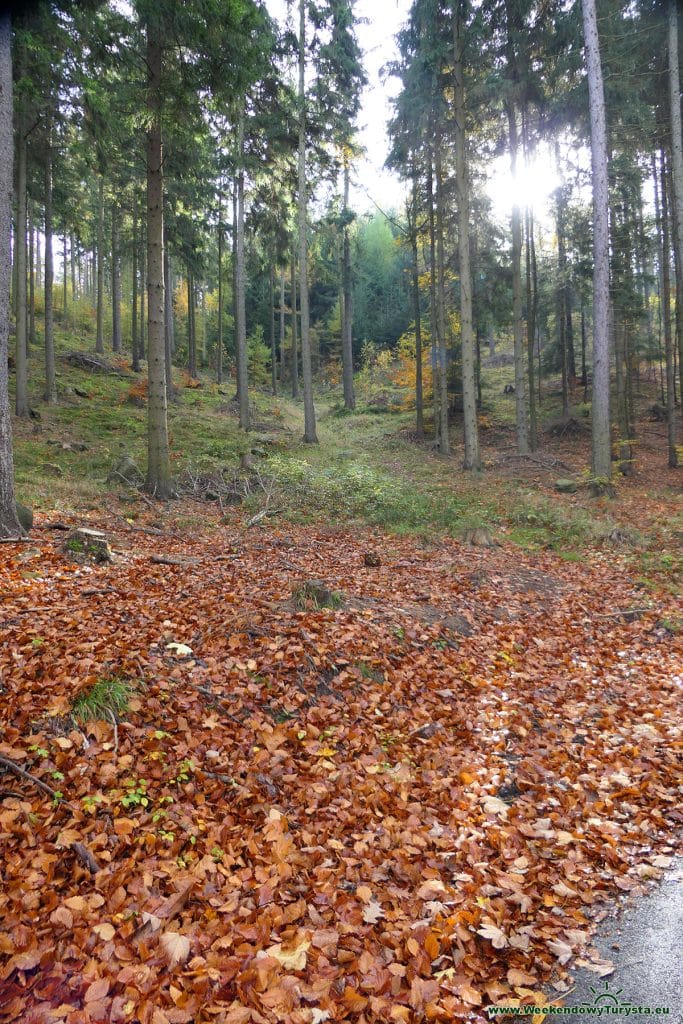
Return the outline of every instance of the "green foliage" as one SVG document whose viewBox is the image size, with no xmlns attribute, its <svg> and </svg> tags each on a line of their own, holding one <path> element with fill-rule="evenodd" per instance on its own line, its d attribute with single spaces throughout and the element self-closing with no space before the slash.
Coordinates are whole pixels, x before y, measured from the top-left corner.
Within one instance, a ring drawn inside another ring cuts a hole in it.
<svg viewBox="0 0 683 1024">
<path fill-rule="evenodd" d="M 151 805 L 151 799 L 147 793 L 147 784 L 145 780 L 135 780 L 131 779 L 125 783 L 127 791 L 121 798 L 120 803 L 126 809 L 133 808 L 139 806 L 146 808 Z"/>
<path fill-rule="evenodd" d="M 127 710 L 128 702 L 133 691 L 131 684 L 123 678 L 115 677 L 101 679 L 86 693 L 79 695 L 74 702 L 72 709 L 73 716 L 77 721 L 84 722 L 91 720 L 110 720 L 112 716 L 117 717 Z"/>
</svg>

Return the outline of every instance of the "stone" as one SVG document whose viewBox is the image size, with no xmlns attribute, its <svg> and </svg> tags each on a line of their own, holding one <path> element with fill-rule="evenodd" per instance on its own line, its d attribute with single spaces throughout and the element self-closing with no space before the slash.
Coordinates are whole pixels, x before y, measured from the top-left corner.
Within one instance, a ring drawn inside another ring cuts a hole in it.
<svg viewBox="0 0 683 1024">
<path fill-rule="evenodd" d="M 110 471 L 106 482 L 124 481 L 133 487 L 139 487 L 144 481 L 144 476 L 132 458 L 129 454 L 122 454 L 117 460 Z"/>
<path fill-rule="evenodd" d="M 15 502 L 17 519 L 24 532 L 29 533 L 33 526 L 33 514 L 31 509 L 19 502 Z"/>
<path fill-rule="evenodd" d="M 63 476 L 63 470 L 59 465 L 51 463 L 46 462 L 41 465 L 41 471 L 45 474 L 50 476 L 59 477 Z"/>
<path fill-rule="evenodd" d="M 574 480 L 566 478 L 562 478 L 555 481 L 555 490 L 560 493 L 577 493 L 579 484 Z"/>
<path fill-rule="evenodd" d="M 486 547 L 489 548 L 495 546 L 495 544 L 488 529 L 483 527 L 466 530 L 463 538 L 464 542 L 472 546 Z"/>
</svg>

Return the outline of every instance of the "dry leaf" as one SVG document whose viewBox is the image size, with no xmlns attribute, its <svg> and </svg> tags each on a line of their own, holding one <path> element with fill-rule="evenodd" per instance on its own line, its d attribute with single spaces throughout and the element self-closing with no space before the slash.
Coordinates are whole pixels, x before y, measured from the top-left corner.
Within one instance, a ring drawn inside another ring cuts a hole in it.
<svg viewBox="0 0 683 1024">
<path fill-rule="evenodd" d="M 160 945 L 171 969 L 180 964 L 184 964 L 188 958 L 190 953 L 190 942 L 188 937 L 176 932 L 168 931 L 161 934 L 160 939 Z"/>
</svg>

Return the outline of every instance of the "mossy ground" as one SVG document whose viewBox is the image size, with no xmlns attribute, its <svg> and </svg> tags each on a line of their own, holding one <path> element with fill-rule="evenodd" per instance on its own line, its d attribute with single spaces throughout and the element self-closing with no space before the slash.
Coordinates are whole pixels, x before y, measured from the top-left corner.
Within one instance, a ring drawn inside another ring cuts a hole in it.
<svg viewBox="0 0 683 1024">
<path fill-rule="evenodd" d="M 341 407 L 336 390 L 317 395 L 319 446 L 302 442 L 302 402 L 262 392 L 253 394 L 255 429 L 250 435 L 239 430 L 234 405 L 234 380 L 218 385 L 204 372 L 198 386 L 190 386 L 185 372 L 176 370 L 177 399 L 169 404 L 169 431 L 174 472 L 201 474 L 237 470 L 240 457 L 266 436 L 267 458 L 260 459 L 260 472 L 271 482 L 277 514 L 299 521 L 363 521 L 392 532 L 418 535 L 427 543 L 441 532 L 459 537 L 468 528 L 487 525 L 496 539 L 531 551 L 549 547 L 571 560 L 587 547 L 610 544 L 615 531 L 626 540 L 620 555 L 642 567 L 642 577 L 679 576 L 683 568 L 679 545 L 683 529 L 680 474 L 666 469 L 663 441 L 645 422 L 635 477 L 619 482 L 617 499 L 591 499 L 583 488 L 575 495 L 556 495 L 553 481 L 568 472 L 587 477 L 589 433 L 581 388 L 576 389 L 573 415 L 587 424 L 586 437 L 555 439 L 543 429 L 560 415 L 560 397 L 551 381 L 539 417 L 542 443 L 537 459 L 526 461 L 515 458 L 514 397 L 502 394 L 512 377 L 511 367 L 485 370 L 481 437 L 485 469 L 480 475 L 461 472 L 461 423 L 452 423 L 453 455 L 445 459 L 434 450 L 428 427 L 425 440 L 415 438 L 413 411 L 369 411 L 360 393 L 357 412 L 349 414 Z M 14 423 L 17 497 L 43 511 L 95 507 L 114 498 L 127 518 L 135 516 L 136 495 L 129 488 L 106 483 L 109 468 L 126 451 L 145 470 L 146 408 L 130 399 L 145 374 L 133 375 L 126 358 L 106 355 L 116 373 L 93 373 L 69 365 L 64 356 L 77 348 L 92 352 L 92 340 L 61 330 L 56 331 L 59 404 L 50 408 L 42 399 L 42 357 L 37 348 L 30 359 L 30 399 L 41 419 Z M 179 527 L 201 523 L 202 515 L 179 510 Z M 246 503 L 250 514 L 264 497 L 257 487 Z M 646 385 L 639 396 L 642 411 L 654 400 Z M 46 476 L 44 463 L 58 464 L 62 476 Z M 86 399 L 74 394 L 76 388 L 89 394 Z M 643 513 L 633 517 L 639 502 Z"/>
</svg>

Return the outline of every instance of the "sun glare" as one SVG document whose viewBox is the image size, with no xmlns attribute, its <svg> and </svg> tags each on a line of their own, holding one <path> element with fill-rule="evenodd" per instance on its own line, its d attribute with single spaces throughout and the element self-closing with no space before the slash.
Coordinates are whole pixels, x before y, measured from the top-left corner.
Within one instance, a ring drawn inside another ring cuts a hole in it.
<svg viewBox="0 0 683 1024">
<path fill-rule="evenodd" d="M 492 202 L 495 214 L 501 217 L 509 216 L 514 205 L 532 208 L 540 217 L 545 213 L 550 199 L 559 184 L 559 178 L 555 169 L 549 162 L 538 155 L 533 161 L 519 167 L 516 176 L 512 176 L 508 157 L 501 157 L 494 162 L 486 190 Z"/>
</svg>

